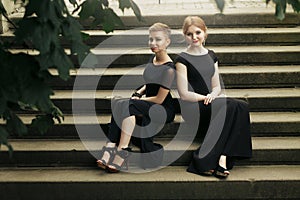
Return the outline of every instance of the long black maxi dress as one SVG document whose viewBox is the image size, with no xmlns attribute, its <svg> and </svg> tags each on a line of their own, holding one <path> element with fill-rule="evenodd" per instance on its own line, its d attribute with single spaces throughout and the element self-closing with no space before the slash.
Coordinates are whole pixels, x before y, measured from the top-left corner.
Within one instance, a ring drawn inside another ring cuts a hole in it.
<svg viewBox="0 0 300 200">
<path fill-rule="evenodd" d="M 200 174 L 209 170 L 214 169 L 218 166 L 218 162 L 221 155 L 227 155 L 227 169 L 232 169 L 234 164 L 234 160 L 238 159 L 249 158 L 252 156 L 252 148 L 250 128 L 250 121 L 248 105 L 246 102 L 231 98 L 222 97 L 214 99 L 210 105 L 204 105 L 203 101 L 197 102 L 192 102 L 182 101 L 181 112 L 184 119 L 187 123 L 191 122 L 196 119 L 189 114 L 194 110 L 195 106 L 199 107 L 200 114 L 198 126 L 198 131 L 205 136 L 201 145 L 193 154 L 192 160 L 187 170 L 189 172 L 197 174 Z M 218 60 L 214 52 L 209 49 L 208 54 L 200 55 L 193 55 L 183 52 L 179 54 L 175 61 L 185 65 L 187 69 L 188 87 L 189 90 L 203 95 L 206 95 L 212 92 L 211 79 L 215 72 L 214 65 Z"/>
<path fill-rule="evenodd" d="M 141 153 L 141 167 L 148 168 L 158 167 L 161 163 L 163 158 L 163 149 L 162 145 L 153 142 L 153 137 L 160 131 L 164 124 L 173 121 L 175 116 L 174 104 L 170 91 L 161 105 L 148 101 L 132 99 L 120 99 L 115 101 L 112 105 L 112 113 L 113 113 L 109 129 L 107 136 L 110 142 L 119 143 L 121 132 L 120 128 L 123 120 L 130 116 L 136 116 L 136 124 L 131 142 L 140 148 Z M 153 57 L 152 56 L 143 73 L 143 77 L 146 85 L 145 93 L 146 97 L 156 96 L 160 88 L 161 87 L 170 90 L 175 77 L 175 67 L 173 62 L 168 62 L 161 65 L 154 65 L 152 61 Z"/>
</svg>

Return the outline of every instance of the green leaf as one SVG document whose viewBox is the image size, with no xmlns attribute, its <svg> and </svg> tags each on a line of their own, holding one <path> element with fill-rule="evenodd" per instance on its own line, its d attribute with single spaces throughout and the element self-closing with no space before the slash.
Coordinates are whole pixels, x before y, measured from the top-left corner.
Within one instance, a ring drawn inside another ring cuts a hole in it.
<svg viewBox="0 0 300 200">
<path fill-rule="evenodd" d="M 20 93 L 19 88 L 20 90 L 20 84 L 18 81 L 17 75 L 15 72 L 16 67 L 14 61 L 18 60 L 9 53 L 5 52 L 1 52 L 0 55 L 0 60 L 5 60 L 5 62 L 1 62 L 0 65 L 0 72 L 1 70 L 0 76 L 0 80 L 1 96 L 8 101 L 14 102 L 17 103 Z M 21 71 L 18 73 L 22 73 L 22 69 Z"/>
<path fill-rule="evenodd" d="M 284 8 L 281 4 L 277 4 L 275 10 L 276 8 L 275 15 L 277 18 L 277 19 L 282 20 L 285 18 L 285 6 Z"/>
<path fill-rule="evenodd" d="M 12 147 L 9 143 L 7 139 L 9 134 L 8 133 L 4 128 L 0 126 L 0 148 L 2 143 L 4 145 L 8 148 L 10 157 L 12 157 L 13 152 L 13 148 Z"/>
<path fill-rule="evenodd" d="M 135 15 L 138 19 L 139 21 L 143 21 L 143 20 L 140 9 L 139 8 L 136 3 L 132 0 L 130 0 L 131 6 L 131 7 L 133 10 Z"/>
<path fill-rule="evenodd" d="M 141 12 L 139 8 L 136 3 L 132 0 L 119 0 L 119 7 L 122 11 L 123 13 L 125 9 L 125 8 L 130 9 L 130 7 L 133 11 L 135 15 L 138 19 L 140 21 L 144 20 L 142 18 Z"/>
<path fill-rule="evenodd" d="M 50 111 L 52 107 L 52 103 L 50 99 L 50 95 L 54 94 L 50 87 L 41 81 L 39 80 L 32 80 L 32 83 L 25 88 L 24 89 L 22 93 L 22 102 L 27 103 L 25 104 L 35 105 L 40 110 L 44 112 L 50 112 Z"/>
<path fill-rule="evenodd" d="M 101 22 L 102 27 L 105 32 L 107 33 L 112 32 L 115 28 L 115 26 L 119 26 L 123 27 L 124 25 L 122 21 L 118 15 L 110 8 L 106 8 L 102 10 L 100 14 L 100 11 L 99 14 L 95 16 L 97 21 Z"/>
<path fill-rule="evenodd" d="M 63 49 L 57 49 L 56 51 L 55 49 L 53 60 L 54 58 L 55 64 L 56 68 L 57 67 L 59 74 L 60 78 L 64 80 L 67 80 L 69 77 L 69 72 L 70 68 L 73 68 L 73 64 L 70 59 L 65 53 Z"/>
<path fill-rule="evenodd" d="M 7 119 L 7 129 L 14 133 L 15 133 L 19 135 L 23 135 L 27 134 L 27 128 L 21 120 L 15 113 L 11 113 L 10 117 L 11 118 Z"/>
<path fill-rule="evenodd" d="M 77 20 L 72 17 L 68 17 L 64 19 L 61 24 L 62 35 L 67 39 L 71 41 L 75 41 L 82 40 L 81 34 L 80 30 L 81 32 L 82 27 Z"/>
<path fill-rule="evenodd" d="M 18 22 L 19 27 L 18 28 L 14 33 L 14 34 L 16 37 L 16 41 L 20 43 L 24 42 L 26 39 L 30 39 L 30 37 L 33 37 L 35 31 L 35 27 L 38 27 L 40 24 L 40 22 L 38 22 L 37 18 L 32 17 L 32 18 L 23 19 Z"/>
<path fill-rule="evenodd" d="M 75 40 L 72 44 L 72 46 L 71 51 L 73 55 L 77 55 L 78 56 L 78 60 L 79 64 L 81 64 L 89 53 L 90 52 L 89 50 L 90 48 L 83 43 L 81 42 L 75 42 Z"/>
<path fill-rule="evenodd" d="M 62 28 L 63 36 L 67 37 L 65 38 L 69 40 L 73 43 L 72 44 L 71 51 L 72 55 L 77 55 L 79 63 L 83 63 L 82 62 L 89 52 L 89 50 L 90 48 L 82 42 L 83 35 L 87 36 L 89 34 L 85 34 L 80 31 L 81 27 L 81 26 L 78 22 L 78 21 L 73 18 L 67 18 L 62 25 Z"/>
<path fill-rule="evenodd" d="M 109 1 L 107 0 L 101 0 L 101 4 L 102 4 L 106 7 L 110 6 L 109 5 Z"/>
<path fill-rule="evenodd" d="M 7 102 L 5 98 L 3 97 L 2 96 L 0 91 L 0 118 L 2 116 L 5 111 L 7 107 Z"/>
<path fill-rule="evenodd" d="M 89 18 L 89 17 L 94 15 L 96 9 L 99 8 L 100 5 L 98 1 L 97 3 L 97 0 L 86 0 L 82 5 L 81 11 L 80 11 L 79 15 L 81 19 L 85 19 Z"/>
<path fill-rule="evenodd" d="M 31 127 L 36 128 L 41 134 L 45 134 L 48 130 L 50 128 L 54 125 L 54 120 L 53 120 L 51 115 L 39 115 L 34 119 L 33 119 L 31 123 Z"/>
<path fill-rule="evenodd" d="M 223 12 L 225 5 L 225 0 L 215 0 L 217 6 L 221 13 Z"/>
<path fill-rule="evenodd" d="M 26 6 L 24 18 L 32 17 L 33 15 L 34 14 L 35 14 L 41 23 L 46 23 L 44 22 L 50 21 L 53 25 L 58 26 L 59 22 L 58 15 L 56 14 L 62 14 L 58 12 L 56 12 L 56 8 L 55 6 L 57 5 L 55 1 L 48 0 L 40 1 L 34 0 L 30 0 L 28 4 Z M 62 8 L 59 9 L 62 10 Z"/>
<path fill-rule="evenodd" d="M 122 11 L 123 13 L 126 7 L 127 9 L 131 8 L 131 5 L 130 0 L 119 0 L 119 9 L 123 10 Z"/>
<path fill-rule="evenodd" d="M 73 64 L 70 59 L 66 54 L 64 50 L 65 49 L 59 48 L 61 49 L 55 48 L 51 50 L 53 51 L 46 53 L 48 54 L 40 55 L 37 58 L 37 59 L 42 67 L 43 67 L 42 70 L 44 70 L 51 67 L 57 68 L 59 73 L 60 78 L 64 79 L 62 80 L 67 80 L 69 77 L 69 69 L 72 68 L 73 68 Z"/>
<path fill-rule="evenodd" d="M 81 33 L 81 37 L 83 41 L 84 41 L 90 38 L 90 35 L 86 33 L 82 32 Z"/>
<path fill-rule="evenodd" d="M 64 116 L 61 110 L 57 107 L 53 105 L 52 111 L 51 114 L 53 117 L 54 118 L 60 123 L 62 122 L 61 119 L 64 120 Z"/>
<path fill-rule="evenodd" d="M 19 23 L 19 27 L 15 32 L 16 37 L 17 41 L 21 43 L 25 41 L 31 41 L 36 49 L 40 51 L 41 55 L 42 54 L 52 50 L 50 49 L 52 45 L 56 46 L 60 44 L 59 39 L 59 37 L 58 28 L 56 28 L 49 22 L 44 23 L 40 23 L 38 18 L 37 18 L 31 17 L 33 18 L 24 19 Z"/>
<path fill-rule="evenodd" d="M 289 0 L 286 2 L 292 6 L 294 11 L 298 13 L 300 12 L 300 1 L 298 0 Z"/>
</svg>

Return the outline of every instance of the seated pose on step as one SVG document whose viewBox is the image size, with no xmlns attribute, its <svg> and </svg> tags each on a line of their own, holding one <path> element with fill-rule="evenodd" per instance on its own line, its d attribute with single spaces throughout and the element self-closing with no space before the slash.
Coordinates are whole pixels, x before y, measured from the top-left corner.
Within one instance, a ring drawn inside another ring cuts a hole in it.
<svg viewBox="0 0 300 200">
<path fill-rule="evenodd" d="M 187 170 L 189 172 L 201 175 L 214 175 L 220 178 L 225 178 L 230 174 L 229 170 L 233 167 L 235 159 L 248 158 L 252 157 L 252 146 L 251 141 L 249 112 L 247 103 L 236 99 L 228 98 L 221 94 L 221 83 L 218 71 L 218 59 L 213 51 L 207 49 L 203 46 L 207 37 L 207 28 L 204 21 L 200 17 L 194 16 L 189 16 L 184 20 L 183 27 L 183 34 L 188 45 L 187 49 L 179 54 L 175 61 L 176 69 L 178 91 L 182 102 L 181 111 L 183 117 L 187 124 L 193 120 L 195 120 L 193 116 L 189 116 L 189 113 L 193 111 L 196 105 L 200 113 L 198 127 L 198 132 L 203 133 L 205 136 L 201 145 L 193 154 L 192 160 Z"/>
<path fill-rule="evenodd" d="M 162 159 L 162 153 L 163 147 L 159 144 L 153 143 L 153 137 L 165 123 L 173 121 L 175 115 L 172 96 L 171 98 L 170 89 L 176 74 L 175 67 L 166 50 L 170 43 L 170 36 L 171 30 L 167 25 L 160 23 L 154 23 L 149 29 L 149 46 L 154 54 L 147 65 L 143 73 L 145 84 L 138 89 L 132 95 L 131 99 L 120 99 L 115 101 L 112 106 L 112 111 L 113 115 L 111 119 L 110 127 L 107 136 L 109 140 L 103 148 L 101 158 L 97 161 L 97 165 L 101 168 L 105 169 L 109 172 L 118 172 L 126 165 L 131 150 L 128 146 L 131 141 L 140 147 L 142 153 L 150 153 L 148 157 L 144 157 L 142 166 L 145 168 L 150 167 L 158 167 Z M 132 134 L 138 132 L 137 136 Z M 159 152 L 152 154 L 150 152 Z"/>
</svg>

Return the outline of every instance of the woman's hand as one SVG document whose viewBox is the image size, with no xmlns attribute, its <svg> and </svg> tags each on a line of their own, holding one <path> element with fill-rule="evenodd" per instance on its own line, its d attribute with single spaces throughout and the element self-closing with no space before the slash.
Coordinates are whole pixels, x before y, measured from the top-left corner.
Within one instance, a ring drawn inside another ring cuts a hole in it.
<svg viewBox="0 0 300 200">
<path fill-rule="evenodd" d="M 139 100 L 140 98 L 136 96 L 132 96 L 134 97 L 131 97 L 131 99 Z"/>
<path fill-rule="evenodd" d="M 207 105 L 213 101 L 216 97 L 215 95 L 211 94 L 207 94 L 204 99 L 204 104 Z"/>
</svg>

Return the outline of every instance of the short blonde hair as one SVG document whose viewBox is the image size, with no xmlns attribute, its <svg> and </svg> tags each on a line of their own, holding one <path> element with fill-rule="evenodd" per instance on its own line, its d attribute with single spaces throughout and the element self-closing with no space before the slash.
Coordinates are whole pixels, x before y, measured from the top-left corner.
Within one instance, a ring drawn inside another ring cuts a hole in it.
<svg viewBox="0 0 300 200">
<path fill-rule="evenodd" d="M 183 23 L 182 30 L 183 30 L 183 34 L 186 35 L 187 31 L 188 31 L 189 27 L 193 25 L 199 28 L 205 32 L 205 38 L 207 38 L 207 28 L 205 23 L 203 19 L 197 16 L 189 16 L 187 17 L 186 17 Z"/>
<path fill-rule="evenodd" d="M 149 32 L 161 31 L 165 33 L 168 38 L 170 38 L 171 34 L 171 30 L 168 25 L 158 22 L 159 23 L 155 23 L 151 26 L 150 26 L 148 30 L 149 30 Z"/>
</svg>

